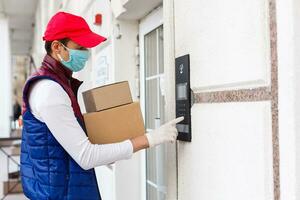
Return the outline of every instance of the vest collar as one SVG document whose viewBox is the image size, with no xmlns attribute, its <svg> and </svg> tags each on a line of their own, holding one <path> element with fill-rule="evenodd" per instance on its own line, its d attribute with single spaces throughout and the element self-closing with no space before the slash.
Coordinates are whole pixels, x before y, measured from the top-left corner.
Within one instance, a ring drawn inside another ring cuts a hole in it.
<svg viewBox="0 0 300 200">
<path fill-rule="evenodd" d="M 72 88 L 72 89 L 75 94 L 76 97 L 78 89 L 83 82 L 84 81 L 79 81 L 79 80 L 72 77 L 73 72 L 69 69 L 64 66 L 58 61 L 54 59 L 54 58 L 47 54 L 44 58 L 43 62 L 42 63 L 42 67 L 52 71 L 54 73 L 63 81 L 68 83 Z"/>
<path fill-rule="evenodd" d="M 54 58 L 47 54 L 44 58 L 43 62 L 42 63 L 43 67 L 50 69 L 53 72 L 63 80 L 68 79 L 66 80 L 70 80 L 72 77 L 72 71 L 69 69 L 65 67 L 58 61 L 54 59 Z"/>
</svg>

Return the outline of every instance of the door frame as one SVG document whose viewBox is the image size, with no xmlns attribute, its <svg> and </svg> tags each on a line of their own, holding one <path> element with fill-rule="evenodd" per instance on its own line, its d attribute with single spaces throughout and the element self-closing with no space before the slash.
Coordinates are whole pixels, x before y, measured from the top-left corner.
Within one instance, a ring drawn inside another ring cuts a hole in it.
<svg viewBox="0 0 300 200">
<path fill-rule="evenodd" d="M 157 7 L 141 20 L 139 24 L 139 41 L 140 63 L 140 102 L 143 118 L 145 121 L 145 74 L 144 43 L 144 36 L 160 26 L 163 25 L 163 7 L 162 5 L 158 7 Z M 141 189 L 142 187 L 141 196 L 141 200 L 146 200 L 146 194 L 147 196 L 146 189 L 146 152 L 144 149 L 141 153 Z"/>
</svg>

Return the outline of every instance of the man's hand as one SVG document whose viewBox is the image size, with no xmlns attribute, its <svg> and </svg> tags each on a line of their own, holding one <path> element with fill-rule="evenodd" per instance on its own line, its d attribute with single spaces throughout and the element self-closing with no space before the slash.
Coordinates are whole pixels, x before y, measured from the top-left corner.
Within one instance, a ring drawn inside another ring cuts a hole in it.
<svg viewBox="0 0 300 200">
<path fill-rule="evenodd" d="M 167 142 L 171 142 L 171 143 L 175 142 L 178 135 L 178 132 L 176 128 L 176 124 L 180 122 L 185 118 L 183 117 L 179 117 L 177 118 L 172 120 L 168 122 L 156 129 L 150 132 L 145 134 L 148 140 L 149 146 L 149 147 L 153 147 L 160 144 Z"/>
</svg>

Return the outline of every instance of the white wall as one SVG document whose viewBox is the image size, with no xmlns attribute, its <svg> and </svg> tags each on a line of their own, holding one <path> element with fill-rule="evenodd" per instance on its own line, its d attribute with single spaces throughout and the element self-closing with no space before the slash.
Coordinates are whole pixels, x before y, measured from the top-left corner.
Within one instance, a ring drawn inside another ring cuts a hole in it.
<svg viewBox="0 0 300 200">
<path fill-rule="evenodd" d="M 138 46 L 138 42 L 137 38 L 138 34 L 138 21 L 122 21 L 114 20 L 114 24 L 120 24 L 120 31 L 122 35 L 122 39 L 115 39 L 114 46 L 115 64 L 114 62 L 115 72 L 115 77 L 116 81 L 125 80 L 129 81 L 132 94 L 133 97 L 136 101 L 138 95 L 136 79 L 138 75 L 137 66 L 138 62 L 138 58 L 136 54 L 136 47 Z"/>
<path fill-rule="evenodd" d="M 38 1 L 37 10 L 36 9 L 35 19 L 35 23 L 33 39 L 33 45 L 32 52 L 31 52 L 35 63 L 37 67 L 37 68 L 41 66 L 41 63 L 46 53 L 45 49 L 44 48 L 44 43 L 42 39 L 45 29 L 46 26 L 49 19 L 47 13 L 48 15 L 48 1 L 46 0 L 40 0 L 42 1 Z"/>
<path fill-rule="evenodd" d="M 206 1 L 196 1 L 192 0 L 184 1 L 175 1 L 175 5 L 176 51 L 176 56 L 186 53 L 190 53 L 192 58 L 191 65 L 194 66 L 191 70 L 191 74 L 197 74 L 197 76 L 192 76 L 191 83 L 196 91 L 228 89 L 235 88 L 240 88 L 252 86 L 264 86 L 269 84 L 270 80 L 269 38 L 268 1 L 242 1 L 236 0 L 224 1 L 220 0 Z"/>
<path fill-rule="evenodd" d="M 288 138 L 290 134 L 283 136 L 290 141 L 287 146 L 289 150 L 293 150 L 295 144 L 296 142 L 296 165 L 290 165 L 288 170 L 286 168 L 286 181 L 288 181 L 289 177 L 295 174 L 287 174 L 291 171 L 293 173 L 296 168 L 296 176 L 290 181 L 294 184 L 296 179 L 296 187 L 295 185 L 289 185 L 289 183 L 285 182 L 287 184 L 285 188 L 285 193 L 292 192 L 292 193 L 296 190 L 296 199 L 300 199 L 300 134 L 299 136 L 300 128 L 300 108 L 299 104 L 300 100 L 300 23 L 299 25 L 300 17 L 300 1 L 295 0 L 290 3 L 286 5 L 286 2 L 280 1 L 284 10 L 284 5 L 288 6 L 289 6 L 289 10 L 285 9 L 286 13 L 284 14 L 289 15 L 293 14 L 293 20 L 290 20 L 289 23 L 282 23 L 287 24 L 293 24 L 294 28 L 294 35 L 290 35 L 289 38 L 295 39 L 288 42 L 289 46 L 287 46 L 282 50 L 286 50 L 287 54 L 291 49 L 294 50 L 294 54 L 291 55 L 294 56 L 294 66 L 293 71 L 285 71 L 286 77 L 285 81 L 286 83 L 288 78 L 289 82 L 294 84 L 294 90 L 292 95 L 296 95 L 294 101 L 287 101 L 286 102 L 286 106 L 290 105 L 293 102 L 293 106 L 294 112 L 291 112 L 289 116 L 293 113 L 295 117 L 295 121 L 291 121 L 295 124 L 291 127 L 294 128 L 292 134 L 294 135 Z M 286 93 L 289 91 L 290 86 L 288 84 L 284 89 L 285 93 L 282 94 L 282 96 L 287 95 Z M 284 70 L 286 64 L 282 63 L 281 69 Z M 285 123 L 289 123 L 288 121 L 289 117 L 283 119 L 285 119 Z M 290 31 L 290 29 L 286 30 L 283 26 L 281 30 Z M 292 78 L 290 72 L 295 73 Z M 291 139 L 295 139 L 291 145 Z M 293 153 L 284 156 L 294 155 Z M 294 45 L 294 49 L 290 47 Z M 291 134 L 290 130 L 292 129 L 287 129 Z M 292 137 L 296 135 L 296 139 Z M 286 130 L 281 133 L 287 132 Z M 283 160 L 283 164 L 286 162 Z"/>
<path fill-rule="evenodd" d="M 165 99 L 166 104 L 165 107 L 165 111 L 166 121 L 175 118 L 175 95 L 174 91 L 175 79 L 175 45 L 174 40 L 175 42 L 174 23 L 174 0 L 164 0 L 163 3 L 164 40 L 164 59 L 165 81 L 165 92 L 166 90 Z M 167 197 L 166 195 L 167 200 L 173 200 L 177 199 L 177 177 L 177 147 L 176 143 L 172 144 L 171 143 L 167 145 L 167 189 Z"/>
<path fill-rule="evenodd" d="M 254 102 L 234 103 L 195 104 L 192 110 L 192 143 L 179 142 L 178 151 L 178 199 L 183 200 L 187 199 L 192 200 L 204 199 L 217 200 L 237 200 L 241 199 L 248 200 L 264 200 L 273 198 L 272 136 L 271 127 L 271 117 L 270 102 Z M 185 1 L 174 0 L 175 15 L 175 57 L 190 53 L 191 77 L 191 87 L 196 92 L 225 90 L 263 86 L 270 86 L 270 70 L 269 17 L 268 1 L 254 0 L 231 0 L 227 1 L 217 0 L 206 1 L 202 0 L 189 0 Z"/>
<path fill-rule="evenodd" d="M 299 154 L 300 156 L 300 139 L 299 135 L 300 127 L 300 114 L 299 112 L 300 108 L 298 104 L 300 97 L 299 87 L 300 67 L 299 48 L 300 36 L 300 27 L 298 22 L 300 18 L 299 1 L 295 0 L 277 0 L 277 15 L 278 49 L 278 69 L 279 77 L 278 75 L 279 87 L 279 137 L 280 141 L 279 145 L 280 149 L 280 177 L 281 199 L 285 199 L 294 200 L 299 199 L 300 195 L 299 178 L 300 173 L 299 169 L 300 163 Z"/>
<path fill-rule="evenodd" d="M 200 104 L 195 105 L 192 110 L 193 120 L 193 141 L 189 144 L 180 143 L 178 151 L 179 161 L 178 187 L 180 200 L 189 199 L 194 200 L 199 199 L 220 200 L 218 199 L 229 200 L 262 200 L 273 199 L 272 146 L 271 115 L 270 106 L 270 102 L 262 102 L 252 103 Z M 187 183 L 197 183 L 193 185 Z"/>
<path fill-rule="evenodd" d="M 0 17 L 0 39 L 1 37 L 0 44 L 1 48 L 0 49 L 0 58 L 1 62 L 0 73 L 0 89 L 1 93 L 0 102 L 0 137 L 10 137 L 10 118 L 12 114 L 12 109 L 11 84 L 12 86 L 11 79 L 12 74 L 11 71 L 11 60 L 10 49 L 9 28 L 8 19 Z M 6 164 L 2 164 L 4 165 L 0 165 L 0 196 L 4 195 L 3 194 L 3 181 L 7 180 L 7 173 Z M 1 151 L 0 156 L 0 160 L 6 162 L 6 157 Z"/>
<path fill-rule="evenodd" d="M 0 58 L 1 62 L 0 73 L 0 89 L 1 93 L 0 104 L 0 137 L 9 137 L 10 133 L 10 118 L 12 115 L 12 99 L 11 92 L 12 94 L 11 87 L 12 83 L 11 62 L 10 48 L 9 29 L 8 19 L 0 17 L 0 39 L 1 37 L 0 44 L 1 48 L 0 49 Z"/>
</svg>

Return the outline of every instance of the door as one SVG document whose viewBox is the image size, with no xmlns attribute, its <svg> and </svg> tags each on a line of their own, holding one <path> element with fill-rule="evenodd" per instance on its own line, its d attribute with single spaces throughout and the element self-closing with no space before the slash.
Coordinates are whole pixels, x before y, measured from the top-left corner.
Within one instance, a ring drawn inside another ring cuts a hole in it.
<svg viewBox="0 0 300 200">
<path fill-rule="evenodd" d="M 150 131 L 158 127 L 165 122 L 164 113 L 164 108 L 165 102 L 163 88 L 164 74 L 163 57 L 163 36 L 162 13 L 161 9 L 153 12 L 149 15 L 141 22 L 140 27 L 141 69 L 141 103 L 147 131 Z M 146 150 L 145 155 L 144 164 L 145 168 L 143 180 L 145 186 L 144 199 L 149 200 L 164 200 L 166 196 L 166 180 L 165 145 L 159 145 L 159 146 Z"/>
</svg>

